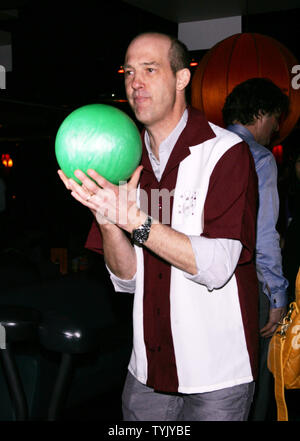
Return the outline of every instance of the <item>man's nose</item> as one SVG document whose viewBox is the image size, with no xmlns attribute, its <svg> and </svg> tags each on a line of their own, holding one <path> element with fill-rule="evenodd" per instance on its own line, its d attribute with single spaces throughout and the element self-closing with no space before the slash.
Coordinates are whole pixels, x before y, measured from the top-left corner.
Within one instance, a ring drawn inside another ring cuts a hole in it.
<svg viewBox="0 0 300 441">
<path fill-rule="evenodd" d="M 140 75 L 136 73 L 133 78 L 132 81 L 131 85 L 134 90 L 139 89 L 143 87 L 144 85 L 143 79 L 142 79 L 141 75 Z"/>
</svg>

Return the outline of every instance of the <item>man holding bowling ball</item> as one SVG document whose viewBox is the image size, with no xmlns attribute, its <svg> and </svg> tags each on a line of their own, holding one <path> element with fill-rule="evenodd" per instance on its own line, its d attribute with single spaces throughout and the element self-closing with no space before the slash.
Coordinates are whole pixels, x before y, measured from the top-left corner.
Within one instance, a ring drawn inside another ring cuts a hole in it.
<svg viewBox="0 0 300 441">
<path fill-rule="evenodd" d="M 86 247 L 104 253 L 106 264 L 116 291 L 134 293 L 133 324 L 134 331 L 133 348 L 122 398 L 124 421 L 239 421 L 247 420 L 257 374 L 258 294 L 256 273 L 253 258 L 255 240 L 257 181 L 253 160 L 248 147 L 238 136 L 208 122 L 203 114 L 186 103 L 185 90 L 190 80 L 188 53 L 184 45 L 172 37 L 157 33 L 145 33 L 136 37 L 129 45 L 124 61 L 126 94 L 136 117 L 145 126 L 142 133 L 143 149 L 141 162 L 127 184 L 117 186 L 109 182 L 93 170 L 74 172 L 81 185 L 59 172 L 61 178 L 74 197 L 94 213 L 95 219 L 89 234 Z"/>
</svg>

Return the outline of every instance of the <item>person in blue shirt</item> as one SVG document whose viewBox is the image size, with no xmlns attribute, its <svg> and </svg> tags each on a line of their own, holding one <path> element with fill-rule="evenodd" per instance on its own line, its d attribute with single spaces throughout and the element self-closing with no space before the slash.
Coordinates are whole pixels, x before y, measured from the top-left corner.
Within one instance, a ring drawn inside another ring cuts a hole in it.
<svg viewBox="0 0 300 441">
<path fill-rule="evenodd" d="M 280 246 L 280 236 L 276 229 L 279 212 L 279 199 L 277 185 L 277 164 L 271 151 L 267 148 L 271 143 L 273 135 L 279 130 L 279 119 L 287 113 L 289 104 L 288 98 L 271 80 L 264 78 L 252 78 L 236 86 L 227 97 L 223 109 L 223 119 L 227 129 L 237 134 L 248 144 L 254 159 L 258 180 L 259 203 L 257 215 L 256 264 L 260 295 L 259 311 L 260 317 L 260 371 L 250 417 L 253 420 L 267 420 L 268 409 L 271 393 L 272 377 L 267 367 L 267 358 L 269 342 L 278 325 L 278 323 L 285 313 L 288 300 L 287 294 L 288 282 L 283 274 L 282 265 L 282 256 Z"/>
<path fill-rule="evenodd" d="M 288 165 L 289 169 L 286 177 L 281 181 L 281 215 L 286 218 L 282 220 L 285 224 L 281 226 L 281 233 L 283 237 L 282 255 L 283 257 L 283 270 L 285 275 L 289 282 L 288 292 L 289 302 L 295 301 L 295 288 L 296 278 L 300 265 L 300 157 L 299 132 L 295 130 L 292 137 L 289 136 L 289 141 L 293 142 L 290 144 L 292 148 L 289 155 Z"/>
</svg>

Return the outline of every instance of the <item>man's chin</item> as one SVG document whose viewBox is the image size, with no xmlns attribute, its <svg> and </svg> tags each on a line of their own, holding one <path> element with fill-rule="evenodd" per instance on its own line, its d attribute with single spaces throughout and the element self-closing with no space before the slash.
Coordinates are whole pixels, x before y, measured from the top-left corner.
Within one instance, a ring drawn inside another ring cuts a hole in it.
<svg viewBox="0 0 300 441">
<path fill-rule="evenodd" d="M 144 111 L 146 110 L 136 108 L 134 111 L 136 117 L 138 121 L 146 125 L 150 118 L 149 112 Z"/>
</svg>

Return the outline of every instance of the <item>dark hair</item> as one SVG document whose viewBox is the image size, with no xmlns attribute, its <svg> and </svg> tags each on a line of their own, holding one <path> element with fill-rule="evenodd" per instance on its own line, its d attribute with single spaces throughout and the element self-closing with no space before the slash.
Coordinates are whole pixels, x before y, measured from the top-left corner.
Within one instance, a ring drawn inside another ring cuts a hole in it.
<svg viewBox="0 0 300 441">
<path fill-rule="evenodd" d="M 189 69 L 190 59 L 189 53 L 187 48 L 185 44 L 176 38 L 171 36 L 167 36 L 170 38 L 171 42 L 171 46 L 169 50 L 169 55 L 170 65 L 172 70 L 175 75 L 177 71 L 178 71 L 185 68 Z"/>
<path fill-rule="evenodd" d="M 223 119 L 226 126 L 237 121 L 243 124 L 253 124 L 255 117 L 258 117 L 260 113 L 271 115 L 275 113 L 286 115 L 288 111 L 289 101 L 287 95 L 284 94 L 279 87 L 274 84 L 269 78 L 253 78 L 237 85 L 227 97 L 222 111 L 223 115 Z"/>
</svg>

